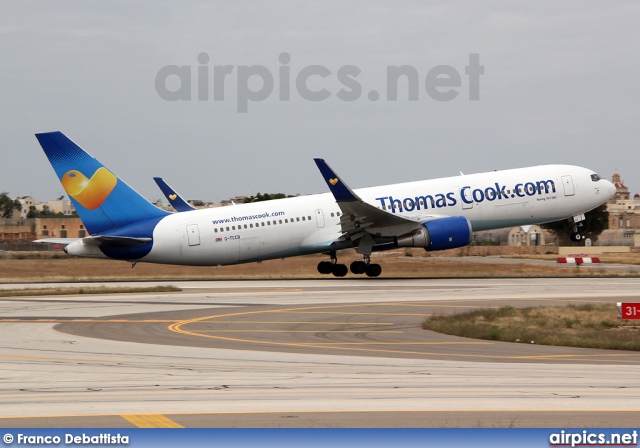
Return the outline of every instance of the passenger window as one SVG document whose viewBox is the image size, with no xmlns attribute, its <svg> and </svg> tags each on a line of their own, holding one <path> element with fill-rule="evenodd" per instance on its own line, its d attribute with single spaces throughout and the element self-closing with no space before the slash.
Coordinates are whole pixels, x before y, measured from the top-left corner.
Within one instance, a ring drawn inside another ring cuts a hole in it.
<svg viewBox="0 0 640 448">
<path fill-rule="evenodd" d="M 245 223 L 244 228 L 245 229 L 247 229 L 247 225 Z"/>
<path fill-rule="evenodd" d="M 271 222 L 269 221 L 267 221 L 267 225 L 270 226 L 271 224 Z"/>
<path fill-rule="evenodd" d="M 303 215 L 302 220 L 303 221 L 305 221 L 305 217 Z"/>
<path fill-rule="evenodd" d="M 249 225 L 251 229 L 252 227 L 253 229 L 253 224 L 252 223 Z"/>
<path fill-rule="evenodd" d="M 215 233 L 218 233 L 218 229 L 216 227 L 214 230 Z"/>
<path fill-rule="evenodd" d="M 300 220 L 300 218 L 298 217 L 296 217 L 296 221 L 299 222 Z"/>
<path fill-rule="evenodd" d="M 230 230 L 229 227 L 226 227 L 226 230 L 229 231 Z"/>
</svg>

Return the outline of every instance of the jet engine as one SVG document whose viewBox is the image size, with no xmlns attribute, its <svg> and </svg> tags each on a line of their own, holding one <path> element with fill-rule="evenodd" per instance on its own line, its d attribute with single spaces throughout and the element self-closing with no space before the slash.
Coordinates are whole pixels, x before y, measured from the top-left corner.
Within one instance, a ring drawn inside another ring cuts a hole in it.
<svg viewBox="0 0 640 448">
<path fill-rule="evenodd" d="M 422 224 L 421 228 L 408 234 L 402 235 L 396 238 L 397 247 L 421 247 L 428 251 L 432 251 L 449 249 L 466 246 L 471 242 L 472 234 L 472 227 L 470 222 L 463 216 L 454 216 L 434 220 Z"/>
</svg>

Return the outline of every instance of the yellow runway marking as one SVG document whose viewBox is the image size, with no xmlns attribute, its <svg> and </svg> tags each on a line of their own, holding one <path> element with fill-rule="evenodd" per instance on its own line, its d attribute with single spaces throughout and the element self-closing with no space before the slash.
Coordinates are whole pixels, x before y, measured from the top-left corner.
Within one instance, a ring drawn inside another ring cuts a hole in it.
<svg viewBox="0 0 640 448">
<path fill-rule="evenodd" d="M 263 310 L 205 316 L 173 323 L 168 327 L 169 331 L 190 336 L 208 338 L 241 343 L 270 345 L 290 347 L 306 347 L 316 349 L 325 349 L 367 352 L 371 353 L 406 354 L 430 356 L 462 358 L 501 359 L 521 359 L 526 357 L 518 356 L 504 356 L 489 354 L 441 353 L 420 351 L 373 348 L 375 346 L 401 346 L 405 345 L 420 346 L 457 345 L 483 345 L 494 344 L 494 342 L 478 342 L 474 341 L 461 343 L 433 342 L 418 343 L 414 342 L 361 342 L 353 343 L 345 342 L 335 343 L 331 342 L 303 343 L 267 341 L 228 337 L 214 334 L 222 331 L 211 330 L 209 335 L 206 331 L 191 331 L 184 329 L 189 325 L 206 323 L 211 324 L 227 321 L 232 317 L 239 317 L 251 315 L 263 315 L 271 313 L 284 314 L 316 314 L 359 315 L 363 314 L 389 317 L 394 315 L 401 316 L 418 316 L 423 317 L 428 314 L 397 313 L 371 312 L 367 313 L 331 311 L 323 311 L 329 309 L 362 307 L 362 304 L 344 304 L 340 305 L 326 305 Z M 605 355 L 587 354 L 579 356 L 583 359 L 601 359 L 601 357 L 616 357 L 618 362 L 625 362 L 621 358 L 634 357 L 634 354 L 609 354 Z M 575 355 L 568 354 L 566 355 L 556 355 L 555 359 L 576 359 Z M 369 305 L 374 308 L 379 305 L 398 305 L 396 302 Z M 228 332 L 251 333 L 254 331 L 249 330 L 241 331 L 233 330 Z M 384 331 L 372 331 L 369 333 L 375 333 Z M 276 331 L 280 333 L 288 333 L 285 331 Z M 444 300 L 441 305 L 446 306 Z M 370 347 L 358 347 L 365 345 Z M 544 359 L 545 355 L 539 358 Z"/>
<path fill-rule="evenodd" d="M 192 333 L 196 335 L 203 333 L 325 333 L 323 334 L 330 333 L 404 333 L 403 331 L 397 330 L 201 330 Z"/>
<path fill-rule="evenodd" d="M 303 322 L 273 321 L 252 321 L 238 320 L 220 321 L 216 319 L 215 322 L 217 324 L 223 323 L 228 324 L 281 324 L 304 325 L 310 325 L 314 324 L 321 325 L 394 325 L 394 323 L 384 322 L 316 322 Z M 207 321 L 203 321 L 201 322 L 197 322 L 193 323 L 211 323 Z M 174 320 L 170 322 L 177 322 Z"/>
<path fill-rule="evenodd" d="M 160 414 L 125 414 L 120 416 L 139 428 L 183 428 L 183 426 Z"/>
</svg>

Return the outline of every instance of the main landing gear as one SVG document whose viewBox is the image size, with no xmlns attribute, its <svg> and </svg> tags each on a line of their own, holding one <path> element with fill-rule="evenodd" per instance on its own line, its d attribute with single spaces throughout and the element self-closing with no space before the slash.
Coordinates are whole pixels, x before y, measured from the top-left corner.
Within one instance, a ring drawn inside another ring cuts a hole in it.
<svg viewBox="0 0 640 448">
<path fill-rule="evenodd" d="M 359 260 L 353 261 L 348 269 L 346 265 L 337 263 L 337 258 L 335 252 L 330 252 L 331 261 L 322 261 L 318 264 L 317 269 L 320 274 L 332 274 L 337 277 L 342 277 L 346 276 L 349 270 L 354 274 L 365 274 L 370 277 L 376 277 L 380 275 L 382 271 L 381 265 L 374 263 L 370 263 L 370 257 L 366 254 L 363 261 Z"/>
</svg>

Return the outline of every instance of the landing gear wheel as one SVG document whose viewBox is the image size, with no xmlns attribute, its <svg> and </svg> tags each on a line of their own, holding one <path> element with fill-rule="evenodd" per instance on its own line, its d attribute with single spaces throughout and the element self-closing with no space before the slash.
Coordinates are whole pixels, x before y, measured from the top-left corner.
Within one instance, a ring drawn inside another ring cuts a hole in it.
<svg viewBox="0 0 640 448">
<path fill-rule="evenodd" d="M 381 266 L 378 264 L 372 263 L 367 266 L 366 271 L 366 275 L 370 277 L 377 277 L 381 274 L 382 270 Z"/>
<path fill-rule="evenodd" d="M 337 277 L 343 277 L 347 275 L 348 271 L 348 269 L 346 265 L 342 264 L 336 264 L 332 265 L 332 274 Z"/>
<path fill-rule="evenodd" d="M 580 242 L 583 238 L 583 236 L 579 233 L 575 232 L 570 235 L 570 240 L 573 242 Z"/>
<path fill-rule="evenodd" d="M 363 274 L 365 273 L 367 268 L 367 264 L 363 261 L 357 260 L 351 263 L 350 267 L 350 271 L 354 274 Z"/>
<path fill-rule="evenodd" d="M 327 261 L 322 261 L 318 264 L 317 269 L 320 274 L 331 274 L 332 272 L 333 265 L 331 262 Z"/>
</svg>

